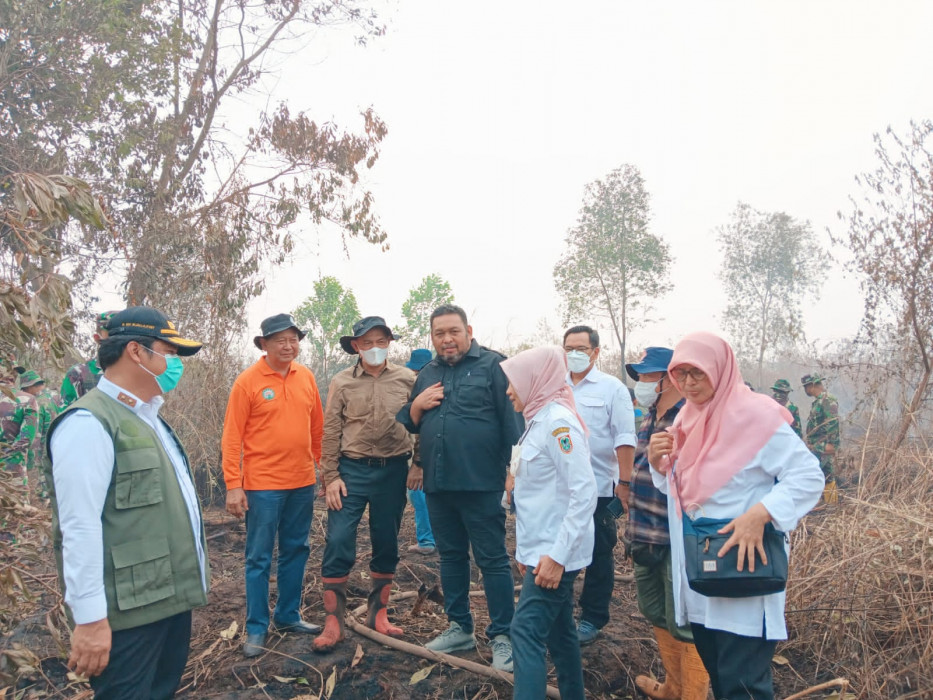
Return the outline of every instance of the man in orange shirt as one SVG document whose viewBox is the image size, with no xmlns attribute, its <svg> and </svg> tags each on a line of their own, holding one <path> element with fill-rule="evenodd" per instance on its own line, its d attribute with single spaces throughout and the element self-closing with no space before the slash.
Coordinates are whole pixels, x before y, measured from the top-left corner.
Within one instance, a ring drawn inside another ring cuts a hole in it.
<svg viewBox="0 0 933 700">
<path fill-rule="evenodd" d="M 246 516 L 246 586 L 247 608 L 245 656 L 253 657 L 263 653 L 269 624 L 269 583 L 272 551 L 278 535 L 277 602 L 272 621 L 276 630 L 316 635 L 322 628 L 302 620 L 299 613 L 305 568 L 310 550 L 308 542 L 316 484 L 315 467 L 322 457 L 323 409 L 313 372 L 296 362 L 300 340 L 305 336 L 288 313 L 265 318 L 253 343 L 266 354 L 235 379 L 226 410 L 222 440 L 223 468 L 227 490 L 226 509 L 237 518 Z"/>
</svg>

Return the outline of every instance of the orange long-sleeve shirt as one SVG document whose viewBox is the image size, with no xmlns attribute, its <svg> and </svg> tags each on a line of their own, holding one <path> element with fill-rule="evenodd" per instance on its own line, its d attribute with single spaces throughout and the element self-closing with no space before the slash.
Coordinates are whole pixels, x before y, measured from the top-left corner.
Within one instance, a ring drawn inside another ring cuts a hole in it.
<svg viewBox="0 0 933 700">
<path fill-rule="evenodd" d="M 239 375 L 235 381 L 227 404 L 222 441 L 222 461 L 227 489 L 242 488 L 249 490 L 278 490 L 299 488 L 316 483 L 315 463 L 320 461 L 323 429 L 323 410 L 319 392 L 313 373 L 303 365 L 293 362 L 285 378 L 273 370 L 263 357 Z"/>
</svg>

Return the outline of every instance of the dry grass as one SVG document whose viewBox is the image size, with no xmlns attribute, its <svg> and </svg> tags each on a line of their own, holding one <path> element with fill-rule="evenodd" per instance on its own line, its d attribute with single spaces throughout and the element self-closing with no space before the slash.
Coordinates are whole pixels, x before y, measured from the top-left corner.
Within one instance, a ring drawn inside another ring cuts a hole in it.
<svg viewBox="0 0 933 700">
<path fill-rule="evenodd" d="M 887 454 L 868 437 L 862 447 L 854 450 L 856 457 L 838 471 L 848 485 L 836 507 L 822 509 L 808 516 L 793 540 L 791 583 L 787 603 L 790 642 L 784 647 L 788 655 L 816 666 L 814 677 L 843 677 L 849 680 L 858 700 L 882 698 L 933 698 L 933 452 L 915 447 L 904 448 L 896 455 Z"/>
<path fill-rule="evenodd" d="M 848 446 L 848 461 L 838 469 L 846 484 L 838 505 L 811 513 L 794 534 L 791 579 L 786 608 L 790 639 L 778 651 L 790 659 L 799 680 L 795 690 L 839 676 L 849 681 L 852 695 L 859 700 L 933 698 L 933 451 L 921 444 L 908 445 L 892 456 L 870 436 L 862 446 Z M 42 673 L 37 660 L 62 653 L 67 639 L 58 610 L 57 584 L 50 555 L 47 509 L 23 506 L 26 495 L 8 475 L 0 475 L 0 514 L 7 532 L 15 533 L 16 541 L 0 543 L 0 631 L 7 633 L 17 627 L 21 633 L 0 643 L 0 691 L 17 676 L 31 678 L 41 687 Z M 242 668 L 238 641 L 221 640 L 218 633 L 242 613 L 234 600 L 209 624 L 196 627 L 190 665 L 182 685 L 206 686 L 220 674 Z M 411 633 L 429 638 L 442 620 L 409 616 L 401 621 Z M 293 675 L 306 676 L 313 689 L 324 683 L 315 667 L 296 661 Z M 241 568 L 221 566 L 215 569 L 215 585 L 230 577 L 240 586 Z M 55 689 L 63 697 L 85 697 L 86 685 Z M 33 624 L 45 629 L 44 644 L 29 632 Z M 428 575 L 416 568 L 409 572 L 414 582 L 427 581 Z M 224 524 L 208 522 L 210 532 L 220 531 Z M 243 677 L 243 687 L 254 685 L 253 679 Z M 362 561 L 369 555 L 364 546 L 359 553 Z M 10 646 L 13 640 L 24 644 L 17 649 Z"/>
</svg>

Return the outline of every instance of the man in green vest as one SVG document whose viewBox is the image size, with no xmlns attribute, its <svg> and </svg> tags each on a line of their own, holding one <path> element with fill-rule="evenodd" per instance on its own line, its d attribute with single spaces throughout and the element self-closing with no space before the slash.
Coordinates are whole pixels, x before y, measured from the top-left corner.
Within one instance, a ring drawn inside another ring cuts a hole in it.
<svg viewBox="0 0 933 700">
<path fill-rule="evenodd" d="M 98 347 L 98 362 L 103 374 L 98 384 L 53 421 L 49 433 L 45 466 L 52 491 L 54 541 L 60 581 L 68 611 L 74 625 L 68 668 L 89 677 L 97 699 L 171 699 L 178 686 L 187 661 L 191 630 L 191 610 L 207 602 L 209 570 L 200 510 L 187 458 L 174 432 L 158 415 L 165 393 L 175 387 L 184 370 L 180 356 L 194 355 L 202 344 L 182 338 L 164 314 L 150 307 L 131 307 L 112 316 L 108 336 Z"/>
</svg>

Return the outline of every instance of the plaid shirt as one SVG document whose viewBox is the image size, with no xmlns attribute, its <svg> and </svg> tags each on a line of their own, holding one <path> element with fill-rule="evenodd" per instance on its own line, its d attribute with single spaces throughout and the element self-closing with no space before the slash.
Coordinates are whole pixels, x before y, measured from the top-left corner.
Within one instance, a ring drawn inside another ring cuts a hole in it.
<svg viewBox="0 0 933 700">
<path fill-rule="evenodd" d="M 631 483 L 629 504 L 630 508 L 626 529 L 626 539 L 631 542 L 665 545 L 670 543 L 668 524 L 667 497 L 655 487 L 650 473 L 647 452 L 648 442 L 653 433 L 663 431 L 671 425 L 686 401 L 682 399 L 671 407 L 659 421 L 656 415 L 656 407 L 652 406 L 642 422 L 637 436 L 638 442 L 635 452 L 633 473 Z"/>
</svg>

